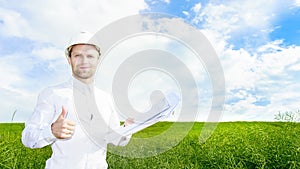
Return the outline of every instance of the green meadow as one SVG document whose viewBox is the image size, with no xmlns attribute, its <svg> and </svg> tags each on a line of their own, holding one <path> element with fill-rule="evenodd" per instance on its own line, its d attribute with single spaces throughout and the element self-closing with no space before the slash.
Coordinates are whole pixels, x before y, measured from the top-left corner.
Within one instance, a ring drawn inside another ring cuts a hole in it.
<svg viewBox="0 0 300 169">
<path fill-rule="evenodd" d="M 300 123 L 282 122 L 225 122 L 219 123 L 215 129 L 213 122 L 210 129 L 208 123 L 161 122 L 133 135 L 131 142 L 126 147 L 115 147 L 109 146 L 109 150 L 107 160 L 110 168 L 131 168 L 135 169 L 148 168 L 168 168 L 172 169 L 183 168 L 193 168 L 197 169 L 202 168 L 235 168 L 247 168 L 251 169 L 258 168 L 300 168 Z M 24 127 L 24 123 L 2 123 L 0 126 L 0 168 L 6 169 L 18 168 L 22 169 L 31 168 L 35 169 L 44 168 L 46 159 L 50 158 L 51 152 L 50 146 L 40 149 L 29 149 L 24 147 L 21 142 L 21 133 Z"/>
</svg>

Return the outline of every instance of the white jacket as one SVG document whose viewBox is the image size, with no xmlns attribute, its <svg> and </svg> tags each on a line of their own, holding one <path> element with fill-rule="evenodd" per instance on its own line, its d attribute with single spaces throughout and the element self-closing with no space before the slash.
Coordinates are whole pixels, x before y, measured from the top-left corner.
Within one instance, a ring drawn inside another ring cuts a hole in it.
<svg viewBox="0 0 300 169">
<path fill-rule="evenodd" d="M 122 146 L 127 144 L 130 140 L 130 136 L 126 137 L 121 137 L 111 142 L 107 142 L 105 138 L 115 128 L 120 127 L 120 121 L 112 103 L 112 99 L 110 95 L 94 87 L 94 85 L 87 85 L 73 78 L 68 81 L 68 82 L 52 87 L 46 89 L 40 93 L 35 110 L 29 119 L 25 124 L 25 128 L 22 133 L 22 142 L 26 147 L 33 148 L 40 148 L 51 144 L 52 152 L 53 152 L 51 158 L 46 161 L 46 168 L 53 169 L 74 169 L 107 168 L 106 157 L 106 150 L 107 144 L 119 145 Z M 62 106 L 64 106 L 68 112 L 66 118 L 75 122 L 75 128 L 73 136 L 69 139 L 58 139 L 51 133 L 51 124 L 56 121 L 56 120 L 62 111 Z M 90 100 L 94 93 L 94 96 L 99 113 L 95 112 L 94 107 L 87 104 L 92 104 Z M 90 124 L 90 128 L 86 127 Z M 76 100 L 76 106 L 74 103 Z M 88 110 L 82 110 L 83 108 Z"/>
</svg>

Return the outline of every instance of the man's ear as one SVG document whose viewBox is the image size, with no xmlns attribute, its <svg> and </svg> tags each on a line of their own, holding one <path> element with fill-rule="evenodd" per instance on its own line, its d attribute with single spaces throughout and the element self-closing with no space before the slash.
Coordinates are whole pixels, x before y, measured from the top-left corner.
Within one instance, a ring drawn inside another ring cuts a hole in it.
<svg viewBox="0 0 300 169">
<path fill-rule="evenodd" d="M 69 56 L 65 57 L 67 58 L 69 65 L 71 65 L 71 57 Z"/>
<path fill-rule="evenodd" d="M 101 58 L 100 59 L 101 56 L 100 54 L 98 57 L 97 64 L 101 63 L 100 62 L 100 60 Z"/>
</svg>

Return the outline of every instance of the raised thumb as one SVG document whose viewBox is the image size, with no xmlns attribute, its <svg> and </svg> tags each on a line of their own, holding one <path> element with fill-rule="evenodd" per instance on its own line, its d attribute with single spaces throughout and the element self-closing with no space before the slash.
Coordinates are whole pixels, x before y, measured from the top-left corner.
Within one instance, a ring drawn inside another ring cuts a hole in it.
<svg viewBox="0 0 300 169">
<path fill-rule="evenodd" d="M 62 111 L 60 116 L 64 118 L 66 118 L 67 114 L 67 111 L 65 107 L 63 105 L 62 107 Z"/>
</svg>

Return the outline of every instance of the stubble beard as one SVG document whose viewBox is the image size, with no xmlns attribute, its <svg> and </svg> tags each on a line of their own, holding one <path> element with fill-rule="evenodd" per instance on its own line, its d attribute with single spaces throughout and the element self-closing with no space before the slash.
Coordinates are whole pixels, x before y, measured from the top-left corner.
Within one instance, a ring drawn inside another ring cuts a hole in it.
<svg viewBox="0 0 300 169">
<path fill-rule="evenodd" d="M 81 79 L 89 79 L 93 77 L 95 72 L 92 70 L 75 70 L 73 73 L 75 77 L 77 77 Z"/>
</svg>

